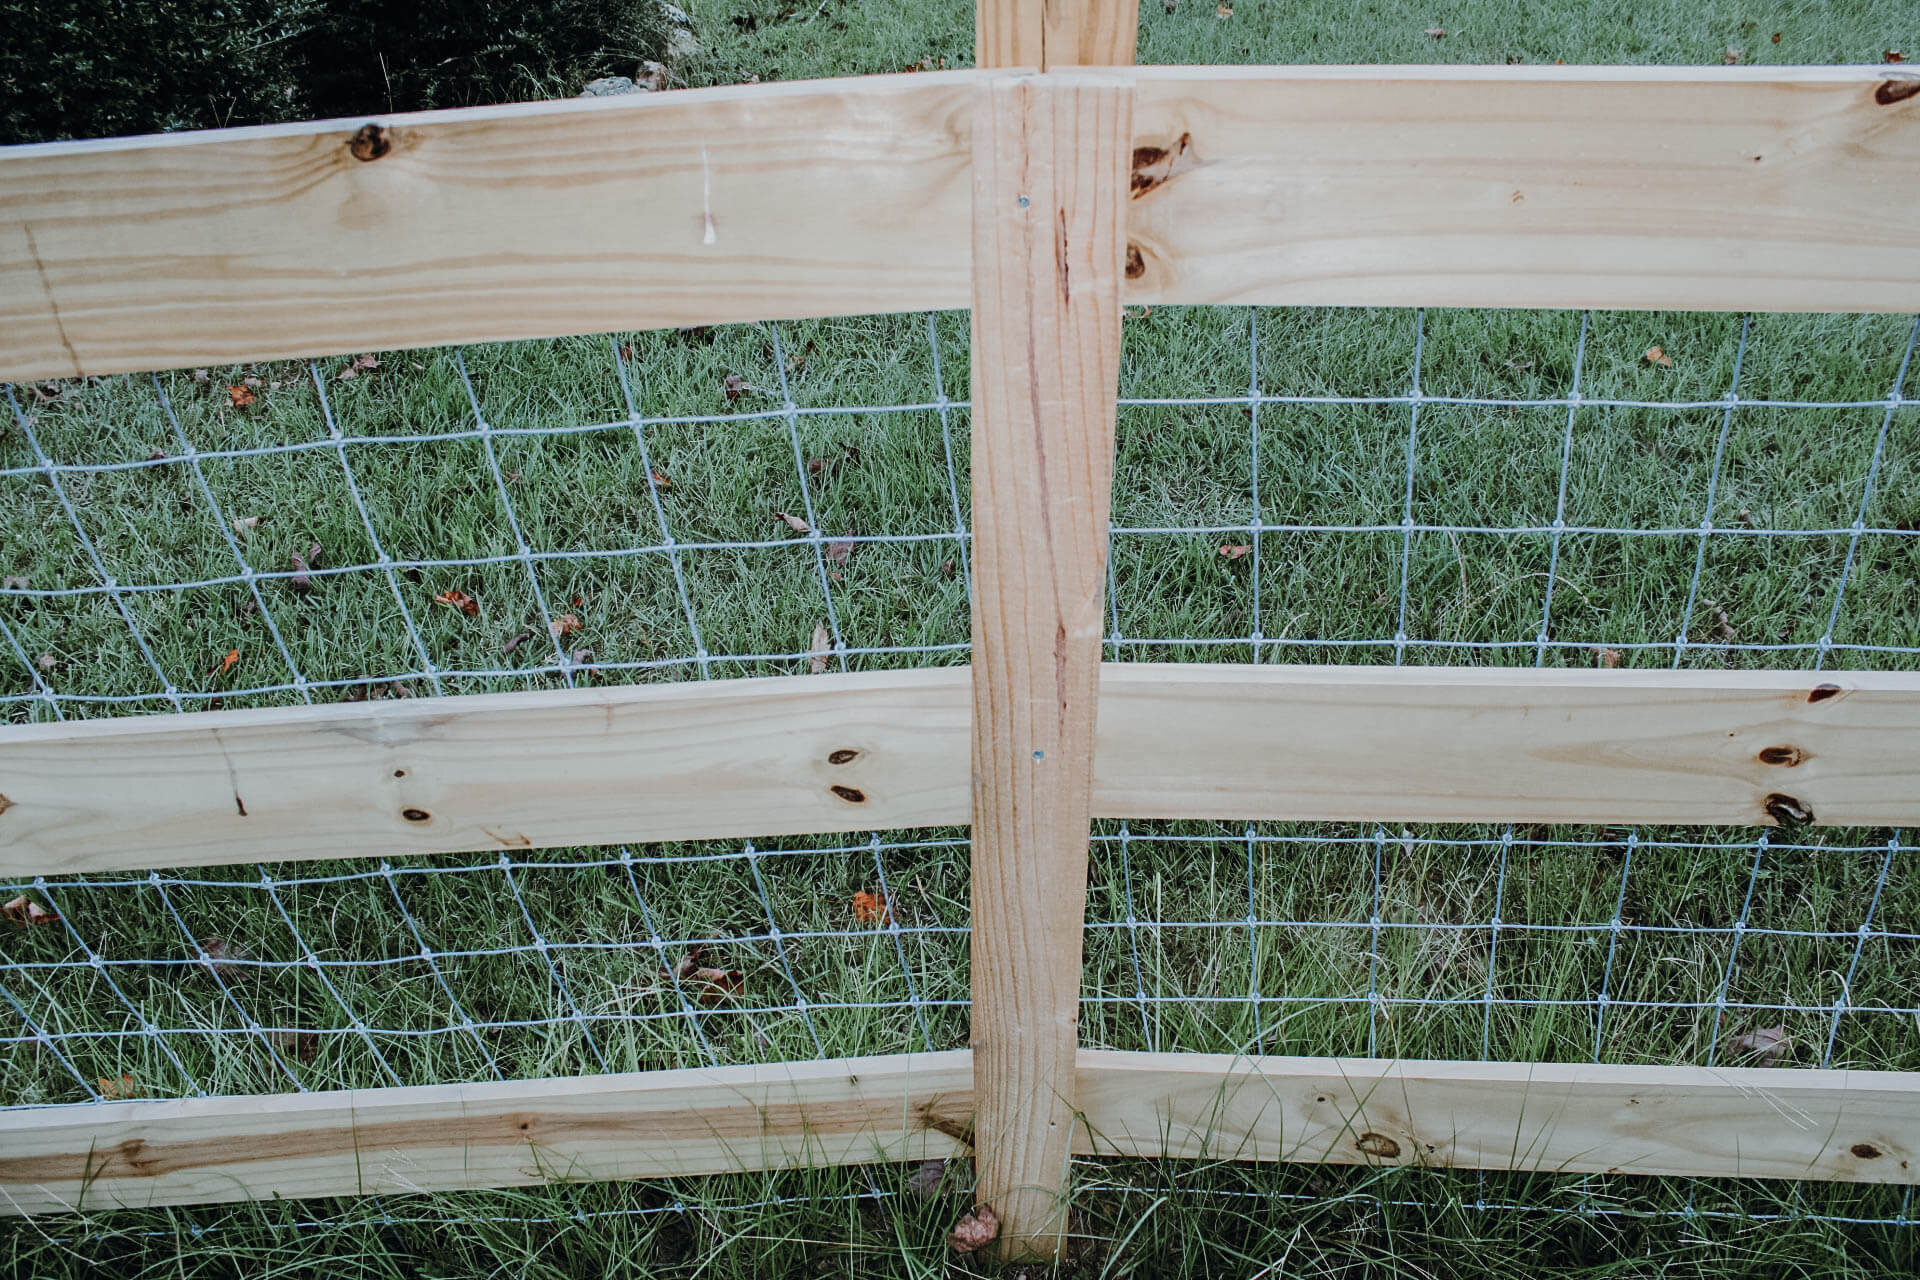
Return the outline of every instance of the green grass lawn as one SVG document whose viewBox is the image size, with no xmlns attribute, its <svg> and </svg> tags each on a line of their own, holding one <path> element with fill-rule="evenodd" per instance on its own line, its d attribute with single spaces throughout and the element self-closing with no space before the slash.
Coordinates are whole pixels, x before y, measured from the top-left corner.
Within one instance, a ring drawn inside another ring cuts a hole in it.
<svg viewBox="0 0 1920 1280">
<path fill-rule="evenodd" d="M 74 382 L 0 410 L 0 576 L 0 688 L 8 721 L 808 671 L 823 627 L 837 668 L 874 669 L 966 661 L 967 317 L 945 313 L 590 337 L 452 351 L 387 352 L 346 380 L 347 359 Z M 1118 660 L 1891 668 L 1920 666 L 1920 407 L 1886 410 L 1889 391 L 1920 397 L 1913 317 L 1154 308 L 1126 320 L 1122 395 L 1119 417 L 1109 657 Z M 442 1082 L 958 1047 L 966 1042 L 968 849 L 954 831 L 405 859 L 64 878 L 22 887 L 64 917 L 53 927 L 0 930 L 0 1101 L 75 1103 L 128 1074 L 143 1097 Z M 1172 1050 L 1700 1063 L 1736 1061 L 1738 1036 L 1783 1026 L 1793 1065 L 1920 1070 L 1920 871 L 1909 833 L 1671 829 L 1102 823 L 1093 849 L 1083 1031 L 1090 1046 Z M 1914 1269 L 1910 1203 L 1889 1189 L 1116 1162 L 1079 1171 L 1074 1275 L 1878 1275 Z M 884 1166 L 775 1176 L 91 1216 L 0 1229 L 0 1267 L 20 1275 L 303 1275 L 347 1265 L 381 1275 L 940 1275 L 959 1198 L 905 1195 L 907 1168 Z M 1714 62 L 1874 61 L 1920 34 L 1910 11 L 1864 4 L 1236 4 L 1231 18 L 1184 0 L 1142 12 L 1143 61 Z M 695 3 L 697 84 L 970 62 L 970 8 L 943 5 Z M 745 976 L 739 996 L 712 1004 L 670 972 L 691 949 Z M 856 921 L 853 894 L 883 892 L 891 920 Z M 556 642 L 544 624 L 568 612 L 580 627 Z"/>
</svg>

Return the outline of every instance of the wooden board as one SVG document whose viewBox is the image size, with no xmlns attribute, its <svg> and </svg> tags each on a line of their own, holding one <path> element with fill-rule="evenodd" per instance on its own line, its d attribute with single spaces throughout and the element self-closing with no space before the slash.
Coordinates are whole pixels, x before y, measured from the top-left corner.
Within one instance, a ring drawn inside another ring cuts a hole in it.
<svg viewBox="0 0 1920 1280">
<path fill-rule="evenodd" d="M 1920 1182 L 1920 1073 L 1819 1070 L 1465 1062 L 1082 1052 L 1078 1088 L 1087 1128 L 1076 1149 L 1088 1154 L 1592 1173 L 1802 1179 L 1905 1184 Z"/>
<path fill-rule="evenodd" d="M 693 838 L 771 835 L 965 823 L 969 816 L 970 673 L 951 668 L 447 698 L 0 727 L 0 876 Z M 1920 821 L 1920 673 L 1647 671 L 1120 664 L 1102 667 L 1091 807 L 1095 816 L 1243 819 L 1771 824 L 1809 812 L 1815 825 L 1909 825 Z"/>
<path fill-rule="evenodd" d="M 176 135 L 0 149 L 0 381 L 674 325 L 965 306 L 968 268 L 969 73 L 938 73 L 719 88 Z"/>
<path fill-rule="evenodd" d="M 1920 673 L 1317 667 L 1121 664 L 1104 667 L 1094 810 L 1102 816 L 1391 821 L 1496 821 L 1614 823 L 1892 825 L 1920 820 Z"/>
<path fill-rule="evenodd" d="M 95 1104 L 7 1111 L 7 1143 L 0 1150 L 0 1215 L 362 1193 L 388 1194 L 915 1159 L 965 1154 L 973 1103 L 971 1054 L 959 1052 L 483 1084 Z M 1406 1061 L 1080 1051 L 1074 1148 L 1080 1154 L 1720 1177 L 1755 1177 L 1911 1184 L 1920 1178 L 1920 1074 L 1783 1069 Z"/>
<path fill-rule="evenodd" d="M 403 1193 L 923 1159 L 962 1154 L 971 1111 L 969 1054 L 955 1052 L 476 1084 L 98 1104 L 7 1112 L 7 1140 L 0 1148 L 0 1215 L 276 1198 Z"/>
<path fill-rule="evenodd" d="M 726 835 L 765 835 L 958 823 L 967 815 L 968 672 L 954 668 L 911 672 L 838 674 L 237 711 L 0 728 L 0 876 L 121 868 L 559 846 Z"/>
<path fill-rule="evenodd" d="M 973 580 L 972 1031 L 978 1086 L 978 1199 L 1000 1215 L 1002 1257 L 1055 1256 L 1063 1239 L 1080 993 L 1081 951 L 1120 338 L 1120 291 L 1130 90 L 1123 81 L 1080 80 L 1070 87 L 1050 77 L 981 80 L 975 110 L 972 404 Z"/>
<path fill-rule="evenodd" d="M 670 325 L 965 306 L 971 81 L 997 72 L 954 72 L 687 91 L 0 150 L 0 379 L 11 380 Z M 1144 302 L 1872 310 L 1920 310 L 1920 97 L 1906 68 L 1289 67 L 1138 69 L 1138 105 L 1132 148 L 1141 184 L 1128 208 L 1133 300 Z M 1001 11 L 1023 32 L 1049 14 L 1081 34 L 1048 38 L 1082 62 L 1121 61 L 1121 6 L 1014 3 Z M 983 63 L 1034 62 L 1010 45 Z"/>
<path fill-rule="evenodd" d="M 1072 66 L 1130 66 L 1134 63 L 1139 0 L 978 0 L 976 7 L 976 65 L 983 68 L 1028 68 L 1048 70 Z"/>
<path fill-rule="evenodd" d="M 1138 255 L 1128 301 L 1339 305 L 1920 311 L 1920 95 L 1901 97 L 1920 75 L 1900 67 L 1396 67 L 1150 68 L 1137 73 L 1136 184 L 1128 231 Z"/>
</svg>

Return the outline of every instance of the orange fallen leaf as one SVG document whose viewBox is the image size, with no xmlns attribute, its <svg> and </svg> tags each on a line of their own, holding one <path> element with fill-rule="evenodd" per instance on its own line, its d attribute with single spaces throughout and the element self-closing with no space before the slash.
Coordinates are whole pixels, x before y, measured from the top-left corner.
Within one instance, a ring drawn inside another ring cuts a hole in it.
<svg viewBox="0 0 1920 1280">
<path fill-rule="evenodd" d="M 873 893 L 864 890 L 854 893 L 851 903 L 856 922 L 892 924 L 892 919 L 889 906 L 883 893 Z"/>
<path fill-rule="evenodd" d="M 1907 60 L 1905 55 L 1900 51 L 1889 50 L 1883 52 L 1883 63 L 1896 64 L 1905 62 Z"/>
<path fill-rule="evenodd" d="M 1234 11 L 1232 6 L 1225 4 L 1218 4 L 1216 8 L 1217 17 L 1222 20 L 1229 19 L 1233 16 Z"/>
<path fill-rule="evenodd" d="M 656 487 L 664 489 L 671 487 L 671 480 L 663 474 L 656 470 L 650 472 L 652 484 Z"/>
<path fill-rule="evenodd" d="M 23 895 L 15 898 L 0 906 L 0 915 L 22 927 L 32 927 L 50 924 L 61 919 L 58 914 L 42 906 Z"/>
<path fill-rule="evenodd" d="M 478 612 L 478 603 L 465 593 L 457 590 L 448 590 L 439 593 L 434 598 L 435 602 L 441 603 L 457 609 L 468 616 L 476 616 Z"/>
<path fill-rule="evenodd" d="M 258 398 L 256 392 L 248 386 L 241 384 L 227 386 L 227 390 L 230 398 L 231 406 L 235 408 L 243 408 L 254 404 Z"/>
<path fill-rule="evenodd" d="M 552 620 L 548 625 L 549 632 L 556 638 L 561 638 L 581 629 L 581 623 L 576 614 L 568 613 Z"/>
<path fill-rule="evenodd" d="M 138 1096 L 140 1091 L 134 1076 L 130 1073 L 123 1073 L 119 1078 L 105 1077 L 97 1078 L 97 1083 L 101 1096 L 108 1100 L 122 1100 Z"/>
<path fill-rule="evenodd" d="M 1656 364 L 1670 368 L 1674 365 L 1673 359 L 1663 351 L 1662 347 L 1656 345 L 1646 351 L 1644 357 L 1650 364 Z"/>
<path fill-rule="evenodd" d="M 1251 545 L 1243 544 L 1225 544 L 1218 548 L 1219 555 L 1230 560 L 1237 560 L 1251 553 L 1252 549 Z"/>
<path fill-rule="evenodd" d="M 214 673 L 215 677 L 227 674 L 237 663 L 240 656 L 240 651 L 237 647 L 229 650 L 220 662 Z"/>
<path fill-rule="evenodd" d="M 811 528 L 807 521 L 798 516 L 783 512 L 775 512 L 773 518 L 787 524 L 790 529 L 796 533 L 804 535 L 811 533 Z"/>
<path fill-rule="evenodd" d="M 1622 659 L 1622 654 L 1620 650 L 1612 648 L 1595 646 L 1594 652 L 1600 668 L 1613 669 L 1618 668 Z"/>
</svg>

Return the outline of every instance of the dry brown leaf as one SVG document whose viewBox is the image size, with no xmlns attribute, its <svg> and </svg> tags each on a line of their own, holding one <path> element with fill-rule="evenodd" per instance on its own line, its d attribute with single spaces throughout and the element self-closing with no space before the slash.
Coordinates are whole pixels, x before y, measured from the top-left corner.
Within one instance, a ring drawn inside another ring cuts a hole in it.
<svg viewBox="0 0 1920 1280">
<path fill-rule="evenodd" d="M 820 674 L 826 671 L 829 663 L 832 647 L 830 634 L 824 623 L 818 623 L 813 631 L 809 665 L 810 674 Z"/>
<path fill-rule="evenodd" d="M 518 633 L 505 642 L 500 649 L 502 656 L 509 656 L 524 643 L 532 638 L 534 634 L 531 630 L 525 630 Z"/>
<path fill-rule="evenodd" d="M 304 1063 L 310 1063 L 318 1053 L 319 1037 L 316 1032 L 304 1030 L 284 1030 L 270 1033 L 269 1040 L 276 1048 L 292 1054 L 298 1060 Z"/>
<path fill-rule="evenodd" d="M 233 409 L 244 408 L 255 403 L 258 398 L 256 392 L 251 388 L 243 384 L 228 385 L 227 389 Z"/>
<path fill-rule="evenodd" d="M 42 403 L 55 403 L 63 398 L 65 391 L 57 382 L 46 382 L 32 385 L 31 390 L 36 399 Z"/>
<path fill-rule="evenodd" d="M 260 524 L 264 517 L 257 515 L 245 517 L 239 517 L 230 521 L 236 534 L 245 535 Z"/>
<path fill-rule="evenodd" d="M 1774 1067 L 1790 1056 L 1792 1045 L 1783 1025 L 1753 1030 L 1732 1038 L 1727 1045 L 1727 1055 L 1735 1064 L 1762 1067 Z"/>
<path fill-rule="evenodd" d="M 9 590 L 26 590 L 29 586 L 29 578 L 23 575 L 11 575 L 0 578 L 0 589 Z"/>
<path fill-rule="evenodd" d="M 568 612 L 550 621 L 548 627 L 550 634 L 557 639 L 562 638 L 574 632 L 581 630 L 581 623 L 577 615 Z"/>
<path fill-rule="evenodd" d="M 43 653 L 38 658 L 36 664 L 42 672 L 52 672 L 58 665 L 58 661 L 52 653 Z"/>
<path fill-rule="evenodd" d="M 863 890 L 853 893 L 851 904 L 856 922 L 890 924 L 892 920 L 889 906 L 883 892 L 876 893 Z"/>
<path fill-rule="evenodd" d="M 216 969 L 227 967 L 252 958 L 245 948 L 218 936 L 202 939 L 198 945 L 208 965 Z"/>
<path fill-rule="evenodd" d="M 1449 32 L 1444 28 L 1438 27 L 1432 27 L 1425 29 L 1424 34 L 1431 39 L 1438 40 L 1445 38 Z"/>
<path fill-rule="evenodd" d="M 130 1073 L 124 1073 L 118 1077 L 97 1077 L 98 1088 L 102 1097 L 108 1100 L 122 1100 L 137 1097 L 140 1091 L 134 1076 Z"/>
<path fill-rule="evenodd" d="M 1622 654 L 1620 650 L 1612 648 L 1595 646 L 1594 652 L 1600 668 L 1613 669 L 1618 668 L 1622 659 Z"/>
<path fill-rule="evenodd" d="M 1904 63 L 1907 59 L 1903 52 L 1893 50 L 1883 51 L 1883 62 L 1890 64 Z M 1776 42 L 1778 38 L 1776 35 Z"/>
<path fill-rule="evenodd" d="M 1644 355 L 1645 360 L 1651 364 L 1656 364 L 1669 368 L 1673 367 L 1674 361 L 1659 345 L 1648 348 Z"/>
<path fill-rule="evenodd" d="M 191 376 L 193 381 L 198 384 L 209 384 L 211 375 L 210 369 L 204 368 L 199 368 L 191 370 Z"/>
<path fill-rule="evenodd" d="M 311 567 L 308 558 L 298 551 L 290 554 L 291 566 L 295 574 L 289 579 L 289 585 L 296 593 L 305 594 L 312 590 L 312 584 L 308 575 Z"/>
<path fill-rule="evenodd" d="M 370 371 L 379 367 L 380 363 L 377 357 L 371 354 L 365 354 L 355 358 L 336 375 L 336 380 L 342 381 L 354 379 L 362 372 Z"/>
<path fill-rule="evenodd" d="M 23 895 L 15 898 L 0 906 L 0 916 L 22 927 L 34 927 L 56 923 L 60 918 L 58 914 L 42 906 Z"/>
<path fill-rule="evenodd" d="M 435 602 L 444 604 L 456 609 L 470 617 L 478 615 L 478 602 L 462 591 L 454 590 L 447 590 L 439 593 L 434 597 Z"/>
<path fill-rule="evenodd" d="M 907 1180 L 907 1191 L 918 1200 L 931 1200 L 939 1195 L 946 1174 L 946 1160 L 937 1158 L 922 1162 Z"/>
<path fill-rule="evenodd" d="M 742 993 L 744 988 L 744 975 L 743 971 L 722 969 L 702 964 L 703 949 L 695 946 L 682 956 L 675 966 L 672 975 L 676 981 L 694 988 L 695 995 L 702 1003 L 716 1004 Z"/>
<path fill-rule="evenodd" d="M 1723 61 L 1725 65 L 1734 65 L 1738 64 L 1743 56 L 1743 51 L 1736 48 L 1728 47 L 1725 51 Z"/>
<path fill-rule="evenodd" d="M 739 375 L 730 373 L 723 379 L 723 389 L 728 400 L 735 401 L 745 392 L 754 389 Z"/>
<path fill-rule="evenodd" d="M 670 479 L 658 471 L 650 471 L 651 483 L 656 487 L 663 489 L 671 487 L 671 483 Z"/>
<path fill-rule="evenodd" d="M 795 533 L 804 535 L 811 533 L 811 527 L 805 520 L 798 516 L 784 512 L 775 512 L 772 518 L 784 522 Z"/>
<path fill-rule="evenodd" d="M 956 562 L 952 559 L 947 559 L 942 562 L 940 569 L 942 576 L 951 579 L 954 575 L 956 567 Z"/>
<path fill-rule="evenodd" d="M 1216 13 L 1218 18 L 1223 20 L 1232 18 L 1234 11 L 1232 6 L 1224 4 L 1218 4 L 1216 8 Z"/>
<path fill-rule="evenodd" d="M 837 540 L 827 543 L 824 553 L 827 559 L 836 563 L 845 563 L 849 561 L 856 545 L 850 540 Z"/>
<path fill-rule="evenodd" d="M 1246 544 L 1225 544 L 1218 547 L 1218 555 L 1230 560 L 1237 560 L 1250 554 L 1253 546 Z"/>
<path fill-rule="evenodd" d="M 996 1216 L 989 1206 L 983 1204 L 976 1206 L 960 1218 L 950 1233 L 948 1240 L 949 1247 L 957 1253 L 973 1253 L 985 1247 L 997 1237 L 999 1224 Z"/>
</svg>

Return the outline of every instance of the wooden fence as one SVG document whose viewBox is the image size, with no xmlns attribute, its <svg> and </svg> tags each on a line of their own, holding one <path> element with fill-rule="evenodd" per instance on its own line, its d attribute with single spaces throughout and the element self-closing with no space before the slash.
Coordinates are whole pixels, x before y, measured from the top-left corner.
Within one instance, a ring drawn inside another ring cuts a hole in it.
<svg viewBox="0 0 1920 1280">
<path fill-rule="evenodd" d="M 1099 658 L 1121 309 L 1124 302 L 1920 311 L 1920 77 L 1894 68 L 1132 67 L 1132 6 L 1119 0 L 982 0 L 978 70 L 716 89 L 0 150 L 0 378 L 28 379 L 673 325 L 972 306 L 974 611 L 972 667 L 235 711 L 0 729 L 0 875 L 973 823 L 972 1051 L 502 1083 L 87 1105 L 12 1112 L 0 1153 L 0 1200 L 9 1212 L 503 1186 L 561 1178 L 649 1177 L 974 1152 L 1009 1255 L 1054 1250 L 1071 1152 L 1915 1183 L 1920 1177 L 1920 1076 L 1901 1073 L 1282 1058 L 1077 1050 L 1087 838 L 1091 816 L 1768 824 L 1787 808 L 1823 825 L 1920 822 L 1920 674 L 1100 665 Z"/>
</svg>

